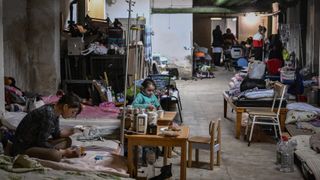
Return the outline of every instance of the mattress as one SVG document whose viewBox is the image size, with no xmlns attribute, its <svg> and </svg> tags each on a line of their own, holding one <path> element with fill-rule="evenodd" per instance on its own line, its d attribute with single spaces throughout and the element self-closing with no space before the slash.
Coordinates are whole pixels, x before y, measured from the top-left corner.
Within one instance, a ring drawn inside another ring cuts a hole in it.
<svg viewBox="0 0 320 180">
<path fill-rule="evenodd" d="M 235 100 L 233 103 L 238 107 L 271 107 L 273 102 L 273 100 L 250 100 L 247 99 L 243 100 Z M 288 101 L 284 100 L 281 107 L 285 108 L 287 104 L 287 102 Z M 280 100 L 276 100 L 275 108 L 276 106 L 277 108 L 280 102 Z"/>
</svg>

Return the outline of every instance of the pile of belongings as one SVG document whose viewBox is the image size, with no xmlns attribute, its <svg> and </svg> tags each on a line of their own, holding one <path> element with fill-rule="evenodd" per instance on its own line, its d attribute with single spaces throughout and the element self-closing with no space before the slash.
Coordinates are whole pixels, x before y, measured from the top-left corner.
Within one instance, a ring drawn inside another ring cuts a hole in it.
<svg viewBox="0 0 320 180">
<path fill-rule="evenodd" d="M 103 55 L 112 54 L 125 54 L 124 45 L 124 32 L 122 28 L 122 24 L 117 18 L 112 24 L 110 19 L 108 18 L 105 20 L 92 18 L 87 15 L 84 24 L 69 24 L 69 33 L 71 37 L 76 37 L 81 38 L 81 41 L 86 49 L 82 49 L 81 54 L 85 56 L 91 54 Z"/>
<path fill-rule="evenodd" d="M 45 103 L 41 100 L 40 95 L 36 94 L 37 93 L 24 92 L 19 88 L 16 86 L 16 82 L 14 78 L 12 77 L 4 77 L 5 85 L 5 106 L 7 111 L 14 112 L 18 112 L 22 111 L 29 112 L 36 108 L 40 107 L 41 106 Z"/>
<path fill-rule="evenodd" d="M 196 76 L 199 78 L 213 78 L 215 77 L 213 72 L 214 70 L 214 68 L 210 66 L 206 65 L 202 65 L 196 73 Z"/>
<path fill-rule="evenodd" d="M 239 73 L 238 73 L 233 77 L 232 77 L 230 82 L 229 83 L 230 90 L 228 91 L 228 95 L 234 99 L 234 100 L 245 99 L 268 99 L 273 98 L 274 94 L 274 90 L 272 88 L 272 82 L 267 80 L 267 81 L 260 79 L 249 79 L 248 77 L 244 76 Z"/>
<path fill-rule="evenodd" d="M 210 54 L 208 54 L 208 48 L 202 47 L 201 48 L 198 44 L 194 43 L 194 53 L 195 59 L 193 60 L 205 60 L 210 61 L 212 60 L 212 56 L 211 58 Z"/>
<path fill-rule="evenodd" d="M 305 103 L 297 102 L 299 103 L 292 103 L 287 105 L 287 109 L 289 110 L 287 114 L 285 123 L 288 124 L 295 124 L 298 130 L 299 129 L 309 130 L 315 133 L 320 133 L 320 108 L 317 108 L 309 104 Z"/>
</svg>

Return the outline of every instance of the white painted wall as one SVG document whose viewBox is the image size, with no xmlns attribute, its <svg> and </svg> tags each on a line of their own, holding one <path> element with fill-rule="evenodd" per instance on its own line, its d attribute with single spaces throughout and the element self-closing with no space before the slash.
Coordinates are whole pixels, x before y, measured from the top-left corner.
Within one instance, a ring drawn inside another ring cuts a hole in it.
<svg viewBox="0 0 320 180">
<path fill-rule="evenodd" d="M 116 2 L 115 4 L 107 3 L 111 1 L 112 0 L 107 0 L 106 10 L 106 14 L 109 16 L 112 21 L 116 18 L 128 18 L 128 3 L 125 1 L 127 0 L 118 0 L 114 1 Z M 136 2 L 134 6 L 132 8 L 132 17 L 136 17 L 137 13 L 139 15 L 137 16 L 142 16 L 146 17 L 146 22 L 148 26 L 150 22 L 150 11 L 151 13 L 150 4 L 150 0 L 133 0 Z"/>
<path fill-rule="evenodd" d="M 192 76 L 192 50 L 186 50 L 185 47 L 189 48 L 192 47 L 193 37 L 192 38 L 193 24 L 193 14 L 151 14 L 151 26 L 154 32 L 154 36 L 152 38 L 152 45 L 153 51 L 161 54 L 169 58 L 169 63 L 172 63 L 178 66 L 179 70 L 180 76 Z M 192 7 L 192 0 L 152 0 L 151 6 L 155 8 L 185 8 Z"/>
<path fill-rule="evenodd" d="M 187 8 L 192 7 L 193 2 L 191 1 L 193 0 L 151 0 L 154 8 L 166 8 L 170 7 L 177 8 Z"/>
<path fill-rule="evenodd" d="M 268 27 L 268 18 L 266 17 L 257 16 L 253 18 L 249 18 L 245 17 L 242 15 L 240 15 L 239 18 L 239 34 L 238 39 L 241 41 L 245 41 L 248 37 L 252 36 L 257 33 L 259 25 L 264 25 L 262 26 Z M 266 34 L 266 38 L 268 35 L 269 34 Z"/>
<path fill-rule="evenodd" d="M 150 14 L 152 7 L 156 8 L 183 7 L 183 8 L 192 7 L 192 0 L 135 0 L 136 4 L 133 8 L 132 14 L 134 18 L 138 12 L 139 17 L 143 15 L 146 17 L 146 23 L 151 26 L 155 34 L 152 38 L 152 44 L 153 52 L 158 52 L 168 57 L 171 61 L 173 63 L 184 69 L 190 70 L 190 76 L 191 74 L 191 58 L 190 60 L 192 54 L 190 50 L 185 50 L 184 46 L 188 48 L 192 46 L 192 40 L 193 18 L 192 14 Z M 106 14 L 113 20 L 115 18 L 128 18 L 128 3 L 126 3 L 126 0 L 116 0 L 114 4 L 110 3 L 113 0 L 107 0 L 106 10 Z"/>
<path fill-rule="evenodd" d="M 4 89 L 4 62 L 3 41 L 3 21 L 2 23 L 3 16 L 2 11 L 3 13 L 3 2 L 4 1 L 0 0 L 0 118 L 2 117 L 5 110 L 5 106 Z"/>
<path fill-rule="evenodd" d="M 161 54 L 169 58 L 169 63 L 173 63 L 184 68 L 190 68 L 191 64 L 190 58 L 191 54 L 191 50 L 187 50 L 183 47 L 192 47 L 192 40 L 193 18 L 192 14 L 152 14 L 152 26 L 154 33 L 152 40 L 153 51 Z"/>
</svg>

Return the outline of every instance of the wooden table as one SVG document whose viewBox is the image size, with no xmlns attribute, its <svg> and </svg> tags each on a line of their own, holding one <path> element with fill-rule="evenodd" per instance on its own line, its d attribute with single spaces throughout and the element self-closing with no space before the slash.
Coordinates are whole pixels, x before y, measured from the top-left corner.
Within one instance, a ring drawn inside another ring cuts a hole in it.
<svg viewBox="0 0 320 180">
<path fill-rule="evenodd" d="M 159 119 L 158 118 L 157 125 L 162 126 L 166 126 L 170 125 L 170 124 L 175 118 L 177 114 L 177 112 L 173 111 L 165 111 L 164 113 L 164 117 Z"/>
<path fill-rule="evenodd" d="M 239 107 L 234 104 L 232 99 L 224 92 L 223 91 L 224 105 L 224 118 L 227 118 L 227 108 L 228 104 L 234 109 L 236 113 L 235 132 L 235 136 L 238 140 L 240 137 L 241 131 L 242 113 L 246 112 L 247 109 L 253 109 L 253 108 L 258 110 L 261 109 L 266 109 L 266 107 Z M 288 110 L 285 108 L 281 108 L 280 113 L 280 122 L 281 130 L 284 131 L 285 129 L 285 124 L 286 114 Z M 276 108 L 275 111 L 277 110 Z"/>
<path fill-rule="evenodd" d="M 180 173 L 180 178 L 181 180 L 185 180 L 186 178 L 186 166 L 187 160 L 186 162 L 187 152 L 187 142 L 189 135 L 189 127 L 185 126 L 181 127 L 180 135 L 177 137 L 167 137 L 159 135 L 159 129 L 162 127 L 166 127 L 164 126 L 158 126 L 158 135 L 126 135 L 125 137 L 127 138 L 128 142 L 128 167 L 129 173 L 131 177 L 136 177 L 137 175 L 137 169 L 134 164 L 133 157 L 134 152 L 133 151 L 134 146 L 139 146 L 137 145 L 146 146 L 162 146 L 166 147 L 165 150 L 166 152 L 168 149 L 168 147 L 181 147 L 181 152 Z M 164 164 L 166 164 L 166 155 L 164 158 Z"/>
</svg>

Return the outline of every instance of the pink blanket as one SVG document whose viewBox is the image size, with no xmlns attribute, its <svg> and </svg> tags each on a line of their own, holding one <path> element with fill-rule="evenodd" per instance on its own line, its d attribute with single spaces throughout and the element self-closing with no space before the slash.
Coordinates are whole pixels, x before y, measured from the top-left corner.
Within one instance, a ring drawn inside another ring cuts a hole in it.
<svg viewBox="0 0 320 180">
<path fill-rule="evenodd" d="M 116 107 L 115 107 L 113 103 L 102 103 L 98 106 L 100 107 L 94 106 L 83 105 L 83 107 L 82 111 L 77 117 L 77 119 L 92 119 L 117 118 L 119 111 L 120 110 Z M 61 96 L 52 95 L 51 96 L 43 97 L 42 98 L 46 105 L 47 104 L 53 104 L 57 103 L 60 97 Z"/>
</svg>

